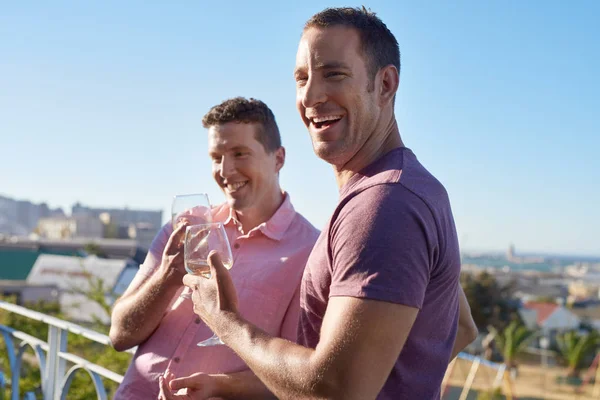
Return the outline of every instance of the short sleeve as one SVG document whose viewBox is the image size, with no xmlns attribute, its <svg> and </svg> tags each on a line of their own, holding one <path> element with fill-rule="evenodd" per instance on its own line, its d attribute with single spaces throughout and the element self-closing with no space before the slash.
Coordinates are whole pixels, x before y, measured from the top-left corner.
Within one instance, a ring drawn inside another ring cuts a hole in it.
<svg viewBox="0 0 600 400">
<path fill-rule="evenodd" d="M 171 223 L 169 222 L 162 227 L 153 240 L 151 244 L 143 264 L 139 268 L 138 274 L 146 276 L 151 276 L 160 264 L 162 260 L 162 255 L 173 230 Z"/>
<path fill-rule="evenodd" d="M 417 308 L 422 307 L 430 275 L 432 260 L 432 245 L 435 233 L 435 222 L 429 209 L 423 200 L 400 184 L 380 184 L 368 188 L 350 198 L 339 210 L 331 226 L 330 235 L 330 243 L 332 278 L 329 296 L 347 296 L 391 302 Z"/>
</svg>

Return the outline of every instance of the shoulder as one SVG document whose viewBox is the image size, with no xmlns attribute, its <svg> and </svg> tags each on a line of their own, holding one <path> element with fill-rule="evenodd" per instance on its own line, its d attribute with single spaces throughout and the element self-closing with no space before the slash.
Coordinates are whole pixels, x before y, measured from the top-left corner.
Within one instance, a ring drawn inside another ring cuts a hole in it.
<svg viewBox="0 0 600 400">
<path fill-rule="evenodd" d="M 384 183 L 379 183 L 364 187 L 360 190 L 354 192 L 343 198 L 337 208 L 332 221 L 334 225 L 344 220 L 350 220 L 354 223 L 361 224 L 372 223 L 374 219 L 384 219 L 379 222 L 388 223 L 393 222 L 396 217 L 406 216 L 408 214 L 414 214 L 419 215 L 424 218 L 429 218 L 432 214 L 425 200 L 420 196 L 409 189 L 399 182 L 388 182 Z"/>
</svg>

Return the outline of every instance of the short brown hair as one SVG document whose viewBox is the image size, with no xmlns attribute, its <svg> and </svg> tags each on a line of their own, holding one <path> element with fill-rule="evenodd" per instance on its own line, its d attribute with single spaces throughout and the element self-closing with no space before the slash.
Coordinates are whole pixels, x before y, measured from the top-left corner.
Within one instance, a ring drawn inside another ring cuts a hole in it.
<svg viewBox="0 0 600 400">
<path fill-rule="evenodd" d="M 229 122 L 244 123 L 258 123 L 260 126 L 256 133 L 256 140 L 262 144 L 266 152 L 271 153 L 281 147 L 281 139 L 279 130 L 273 113 L 269 107 L 263 102 L 253 98 L 236 97 L 231 99 L 226 100 L 210 109 L 208 113 L 203 117 L 202 121 L 204 128 L 208 128 L 212 126 L 224 124 Z"/>
<path fill-rule="evenodd" d="M 380 69 L 390 64 L 395 66 L 400 74 L 400 52 L 397 40 L 381 19 L 377 17 L 375 13 L 367 9 L 363 6 L 362 8 L 340 7 L 342 8 L 328 8 L 316 14 L 307 21 L 305 25 L 304 30 L 312 27 L 323 28 L 331 27 L 339 25 L 355 29 L 358 31 L 361 42 L 362 51 L 365 56 L 371 81 L 372 83 L 375 76 Z"/>
</svg>

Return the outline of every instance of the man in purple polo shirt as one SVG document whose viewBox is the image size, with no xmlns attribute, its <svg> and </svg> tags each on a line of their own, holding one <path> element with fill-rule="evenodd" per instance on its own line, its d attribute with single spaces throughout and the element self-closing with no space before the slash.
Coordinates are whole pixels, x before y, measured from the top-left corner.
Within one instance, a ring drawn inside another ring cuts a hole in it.
<svg viewBox="0 0 600 400">
<path fill-rule="evenodd" d="M 394 100 L 399 85 L 400 55 L 396 39 L 381 20 L 365 9 L 339 8 L 323 10 L 307 22 L 298 48 L 295 71 L 298 109 L 311 137 L 315 154 L 333 166 L 340 194 L 339 203 L 311 253 L 302 280 L 299 345 L 265 333 L 239 314 L 235 289 L 217 253 L 209 256 L 213 278 L 207 279 L 186 275 L 183 282 L 193 290 L 194 310 L 277 397 L 284 399 L 439 399 L 441 382 L 449 361 L 475 337 L 476 332 L 465 297 L 459 284 L 460 262 L 458 241 L 448 196 L 442 184 L 421 165 L 414 153 L 403 145 L 394 114 Z M 202 375 L 160 382 L 164 397 L 173 398 L 168 388 L 189 387 L 191 399 L 203 398 L 200 391 L 211 381 Z"/>
<path fill-rule="evenodd" d="M 214 107 L 203 117 L 203 125 L 208 129 L 209 155 L 212 161 L 213 176 L 228 201 L 212 209 L 212 221 L 223 222 L 231 245 L 234 261 L 231 276 L 240 294 L 240 312 L 249 320 L 271 335 L 296 341 L 298 323 L 300 282 L 307 258 L 318 236 L 318 231 L 292 207 L 289 195 L 279 187 L 279 172 L 285 162 L 285 152 L 273 113 L 263 102 L 253 99 L 233 98 Z M 208 374 L 229 373 L 228 382 L 250 376 L 261 394 L 265 387 L 256 379 L 242 360 L 225 346 L 197 347 L 197 343 L 212 336 L 210 329 L 193 313 L 192 302 L 179 296 L 184 287 L 181 281 L 185 273 L 180 239 L 184 226 L 174 232 L 170 223 L 163 227 L 153 242 L 144 263 L 130 286 L 114 307 L 110 335 L 114 347 L 119 351 L 138 345 L 137 352 L 116 394 L 115 399 L 135 400 L 156 399 L 159 394 L 159 376 L 187 375 L 197 372 Z M 243 393 L 252 393 L 253 387 L 246 385 Z"/>
</svg>

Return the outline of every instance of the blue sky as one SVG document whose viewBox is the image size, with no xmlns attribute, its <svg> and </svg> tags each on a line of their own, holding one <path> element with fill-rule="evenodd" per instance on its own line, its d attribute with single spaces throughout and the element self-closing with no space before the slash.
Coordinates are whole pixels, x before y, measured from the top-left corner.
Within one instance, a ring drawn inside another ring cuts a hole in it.
<svg viewBox="0 0 600 400">
<path fill-rule="evenodd" d="M 263 99 L 274 110 L 288 155 L 281 179 L 299 211 L 318 227 L 323 227 L 338 198 L 332 169 L 313 154 L 308 135 L 295 109 L 295 86 L 292 74 L 298 41 L 304 21 L 324 7 L 355 4 L 314 1 L 292 2 L 261 1 L 249 2 L 143 1 L 57 2 L 7 2 L 0 10 L 0 148 L 2 156 L 0 194 L 70 209 L 76 200 L 92 205 L 168 210 L 172 194 L 207 191 L 215 203 L 223 198 L 210 177 L 202 115 L 215 103 L 237 95 Z M 381 17 L 399 40 L 402 57 L 401 82 L 395 109 L 404 142 L 445 185 L 450 196 L 463 249 L 496 251 L 514 243 L 517 250 L 600 255 L 600 111 L 600 27 L 600 3 L 591 1 L 499 2 L 402 2 L 395 0 L 364 3 Z"/>
</svg>

